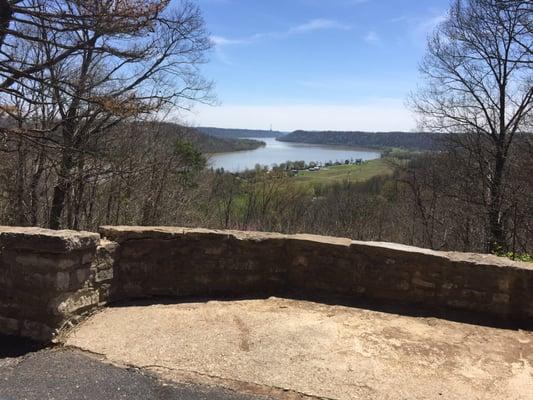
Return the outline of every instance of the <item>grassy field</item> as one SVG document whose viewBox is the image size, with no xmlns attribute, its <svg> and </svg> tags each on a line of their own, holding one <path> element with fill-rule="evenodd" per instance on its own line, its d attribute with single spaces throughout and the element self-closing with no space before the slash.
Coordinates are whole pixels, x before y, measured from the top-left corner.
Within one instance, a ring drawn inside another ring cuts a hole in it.
<svg viewBox="0 0 533 400">
<path fill-rule="evenodd" d="M 377 175 L 386 175 L 391 174 L 393 170 L 386 159 L 379 159 L 375 160 L 369 161 L 361 165 L 347 165 L 335 166 L 316 172 L 303 171 L 293 178 L 292 178 L 296 183 L 312 185 L 347 181 L 352 182 L 360 182 L 365 181 Z"/>
</svg>

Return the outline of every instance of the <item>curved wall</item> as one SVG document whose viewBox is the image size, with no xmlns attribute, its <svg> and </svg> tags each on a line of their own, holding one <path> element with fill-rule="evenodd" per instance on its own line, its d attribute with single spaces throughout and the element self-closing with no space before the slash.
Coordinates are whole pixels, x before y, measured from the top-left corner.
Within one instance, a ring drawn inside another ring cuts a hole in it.
<svg viewBox="0 0 533 400">
<path fill-rule="evenodd" d="M 0 331 L 47 340 L 51 338 L 65 325 L 109 302 L 147 297 L 260 297 L 273 295 L 290 297 L 363 299 L 394 303 L 421 304 L 426 309 L 438 311 L 451 309 L 464 310 L 503 320 L 511 320 L 525 326 L 533 321 L 533 265 L 486 255 L 438 252 L 394 244 L 357 242 L 346 239 L 300 235 L 176 228 L 102 227 L 99 235 L 83 232 L 56 232 L 27 228 L 0 228 Z"/>
</svg>

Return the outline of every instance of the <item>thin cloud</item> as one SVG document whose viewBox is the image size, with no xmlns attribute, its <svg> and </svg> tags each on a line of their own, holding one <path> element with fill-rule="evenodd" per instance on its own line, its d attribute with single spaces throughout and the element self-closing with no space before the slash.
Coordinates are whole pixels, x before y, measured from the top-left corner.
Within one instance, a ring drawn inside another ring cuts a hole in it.
<svg viewBox="0 0 533 400">
<path fill-rule="evenodd" d="M 426 34 L 432 31 L 440 24 L 446 20 L 448 16 L 448 12 L 442 12 L 438 14 L 434 14 L 430 16 L 423 17 L 417 16 L 418 17 L 402 15 L 395 18 L 389 20 L 390 23 L 404 23 L 409 25 L 415 33 Z"/>
<path fill-rule="evenodd" d="M 444 14 L 437 15 L 423 20 L 418 23 L 417 27 L 418 31 L 423 32 L 430 32 L 434 30 L 437 26 L 447 20 L 447 13 L 442 13 Z"/>
<path fill-rule="evenodd" d="M 421 16 L 413 16 L 401 15 L 395 18 L 389 20 L 389 22 L 394 24 L 397 23 L 407 26 L 407 30 L 413 41 L 421 45 L 424 44 L 429 34 L 431 34 L 439 25 L 447 20 L 449 14 L 445 11 L 438 13 L 433 12 L 431 15 Z"/>
<path fill-rule="evenodd" d="M 218 36 L 214 35 L 216 36 L 211 36 L 211 41 L 214 45 L 219 46 L 235 45 L 248 43 L 251 41 L 244 39 L 232 39 L 221 36 Z"/>
<path fill-rule="evenodd" d="M 246 37 L 236 38 L 232 38 L 216 35 L 211 36 L 211 40 L 215 45 L 220 47 L 225 46 L 250 44 L 259 40 L 271 38 L 282 38 L 294 35 L 309 34 L 317 31 L 330 30 L 334 30 L 347 31 L 352 29 L 351 25 L 344 24 L 338 21 L 327 19 L 322 19 L 314 19 L 302 24 L 291 27 L 286 31 L 282 32 L 273 32 L 257 33 Z"/>
<path fill-rule="evenodd" d="M 351 29 L 351 26 L 341 23 L 337 21 L 326 19 L 315 19 L 303 24 L 293 27 L 289 29 L 288 34 L 299 34 L 308 33 L 321 30 L 344 30 L 346 31 Z"/>
<path fill-rule="evenodd" d="M 380 41 L 380 38 L 378 34 L 374 31 L 369 31 L 365 36 L 364 38 L 365 42 L 372 44 L 376 43 Z"/>
<path fill-rule="evenodd" d="M 360 5 L 366 3 L 368 3 L 372 0 L 328 0 L 328 3 L 332 3 L 333 5 L 342 6 L 349 6 Z M 320 6 L 323 5 L 324 0 L 299 0 L 306 5 L 316 6 Z"/>
</svg>

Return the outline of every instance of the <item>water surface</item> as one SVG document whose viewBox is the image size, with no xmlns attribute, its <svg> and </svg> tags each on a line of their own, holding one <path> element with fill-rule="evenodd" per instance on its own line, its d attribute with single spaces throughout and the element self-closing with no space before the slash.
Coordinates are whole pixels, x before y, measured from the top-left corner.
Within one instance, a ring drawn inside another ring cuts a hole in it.
<svg viewBox="0 0 533 400">
<path fill-rule="evenodd" d="M 223 168 L 227 171 L 236 172 L 254 168 L 257 164 L 270 167 L 289 161 L 299 161 L 323 163 L 349 160 L 354 159 L 361 159 L 365 161 L 380 158 L 381 153 L 377 151 L 338 146 L 318 145 L 299 143 L 280 142 L 273 138 L 253 138 L 253 139 L 265 142 L 266 146 L 255 150 L 225 153 L 222 153 L 211 156 L 209 162 L 210 166 L 216 169 Z"/>
</svg>

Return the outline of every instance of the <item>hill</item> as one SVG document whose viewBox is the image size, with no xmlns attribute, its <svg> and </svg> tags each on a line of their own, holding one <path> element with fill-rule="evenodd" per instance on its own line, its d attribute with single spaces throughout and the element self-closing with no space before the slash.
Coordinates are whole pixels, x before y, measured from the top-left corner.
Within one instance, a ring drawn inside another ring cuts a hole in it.
<svg viewBox="0 0 533 400">
<path fill-rule="evenodd" d="M 355 147 L 378 148 L 385 148 L 389 147 L 422 150 L 432 150 L 438 147 L 438 140 L 439 136 L 434 134 L 413 132 L 347 132 L 325 131 L 305 131 L 299 130 L 278 138 L 279 141 L 315 144 L 351 146 Z"/>
<path fill-rule="evenodd" d="M 196 129 L 205 134 L 217 137 L 224 138 L 275 138 L 280 137 L 286 134 L 286 133 L 278 131 L 262 130 L 238 129 L 231 129 L 208 127 L 200 127 Z"/>
<path fill-rule="evenodd" d="M 150 129 L 156 129 L 162 133 L 175 136 L 180 139 L 188 142 L 195 146 L 201 153 L 219 153 L 239 151 L 250 150 L 256 149 L 265 145 L 265 143 L 260 141 L 247 139 L 239 139 L 228 137 L 218 137 L 209 135 L 197 129 L 184 126 L 178 124 L 177 123 L 147 123 Z"/>
</svg>

